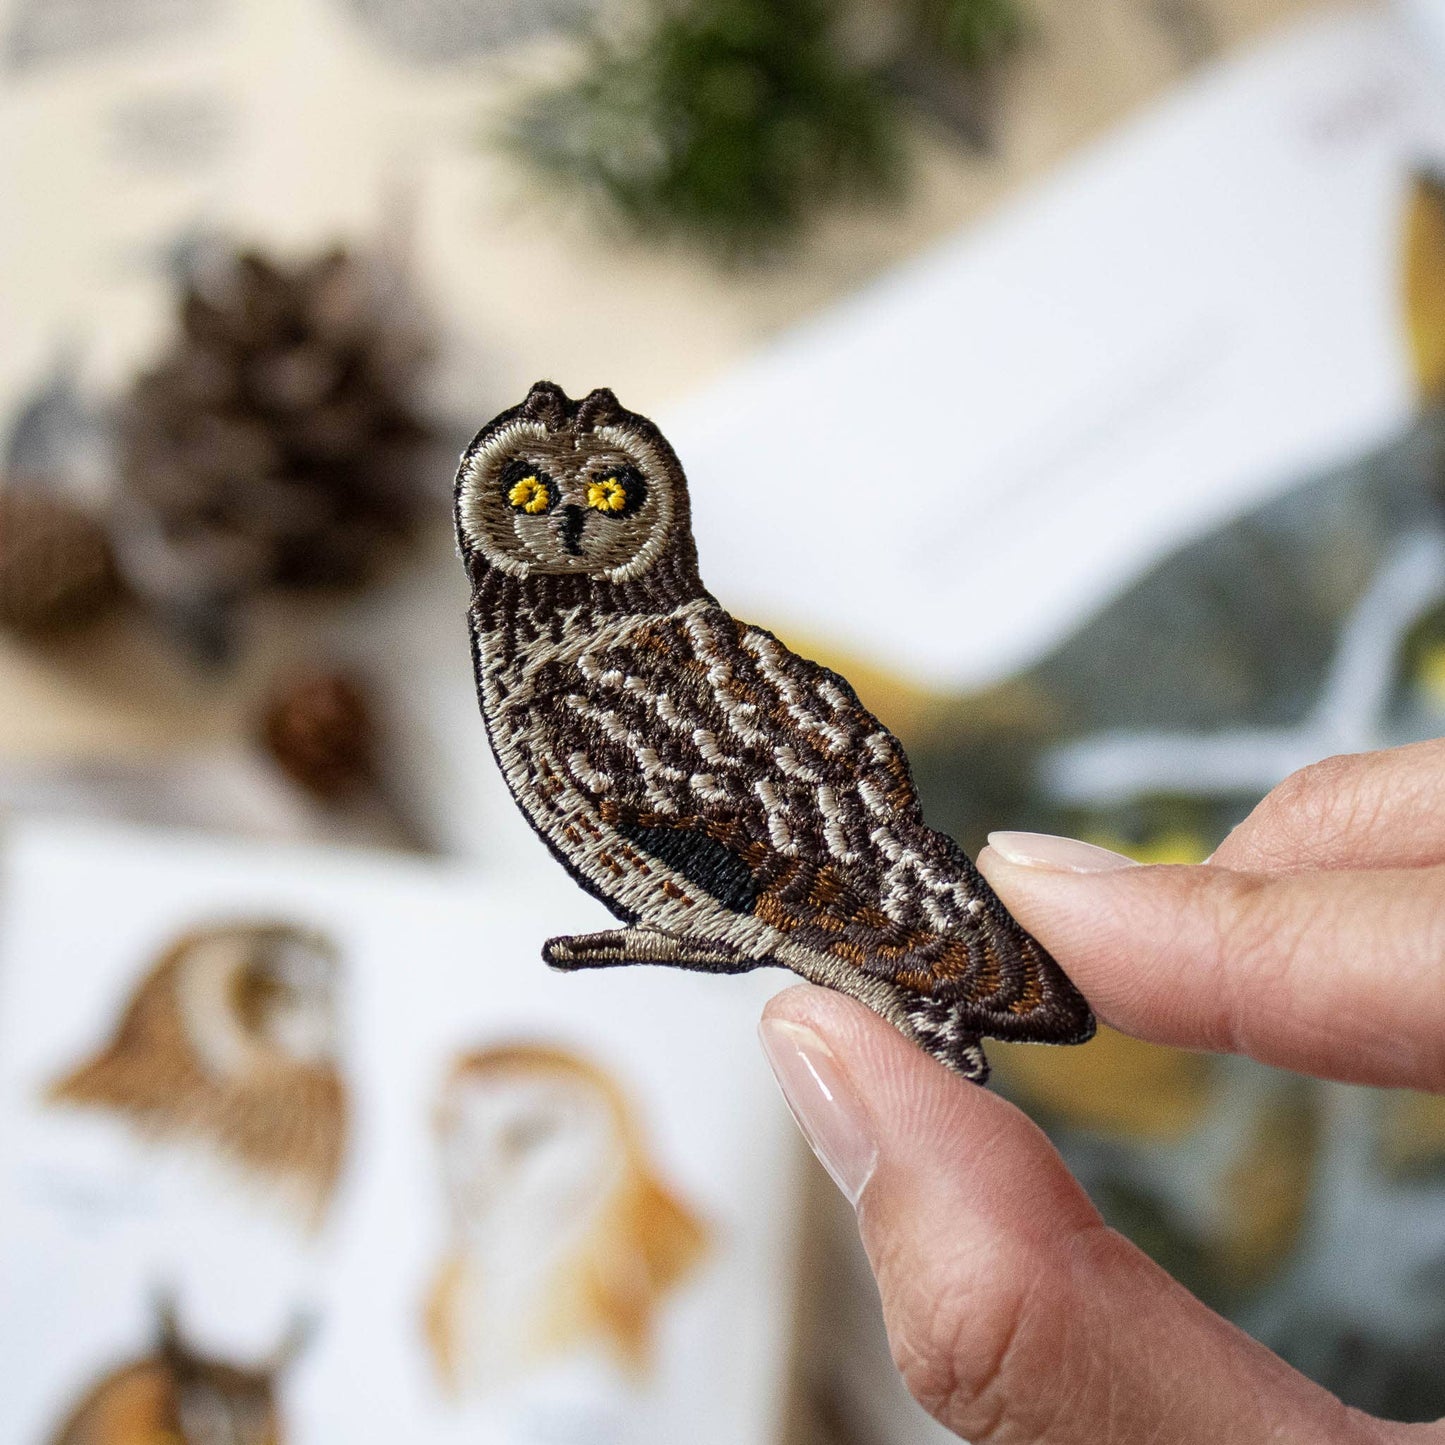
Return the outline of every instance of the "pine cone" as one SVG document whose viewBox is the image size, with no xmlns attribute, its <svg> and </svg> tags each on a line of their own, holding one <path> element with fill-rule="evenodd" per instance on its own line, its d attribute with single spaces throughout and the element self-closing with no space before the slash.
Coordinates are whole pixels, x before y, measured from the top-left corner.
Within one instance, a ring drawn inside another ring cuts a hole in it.
<svg viewBox="0 0 1445 1445">
<path fill-rule="evenodd" d="M 116 603 L 120 593 L 107 534 L 99 522 L 69 502 L 32 487 L 0 490 L 0 627 L 31 637 L 73 630 L 96 619 Z"/>
<path fill-rule="evenodd" d="M 270 586 L 303 587 L 364 581 L 390 543 L 408 531 L 417 507 L 427 431 L 412 400 L 426 360 L 426 348 L 380 269 L 339 249 L 312 261 L 286 267 L 251 251 L 232 258 L 218 276 L 188 288 L 180 308 L 181 334 L 157 366 L 137 380 L 122 415 L 121 442 L 123 560 L 145 575 L 139 585 L 151 596 L 175 601 L 199 594 L 231 600 Z"/>
<path fill-rule="evenodd" d="M 287 776 L 300 787 L 320 799 L 334 801 L 375 781 L 376 728 L 366 692 L 356 680 L 342 673 L 321 672 L 293 682 L 276 692 L 265 711 L 263 734 L 268 751 Z"/>
</svg>

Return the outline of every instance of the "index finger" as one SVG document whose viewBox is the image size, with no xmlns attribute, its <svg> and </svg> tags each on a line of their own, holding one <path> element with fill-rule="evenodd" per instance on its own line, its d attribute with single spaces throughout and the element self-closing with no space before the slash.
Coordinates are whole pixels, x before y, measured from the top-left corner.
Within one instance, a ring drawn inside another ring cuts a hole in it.
<svg viewBox="0 0 1445 1445">
<path fill-rule="evenodd" d="M 1304 868 L 1405 868 L 1445 863 L 1445 738 L 1373 752 L 1332 756 L 1297 771 L 1272 790 L 1219 846 L 1211 861 L 1231 868 L 1267 872 Z"/>
<path fill-rule="evenodd" d="M 1236 872 L 1219 866 L 1120 866 L 1092 873 L 1009 860 L 1027 855 L 1026 847 L 998 834 L 978 865 L 1015 915 L 1050 950 L 1106 1022 L 1137 1037 L 1175 1046 L 1245 1054 L 1267 1063 L 1342 1081 L 1445 1091 L 1445 867 L 1381 871 L 1266 874 Z"/>
</svg>

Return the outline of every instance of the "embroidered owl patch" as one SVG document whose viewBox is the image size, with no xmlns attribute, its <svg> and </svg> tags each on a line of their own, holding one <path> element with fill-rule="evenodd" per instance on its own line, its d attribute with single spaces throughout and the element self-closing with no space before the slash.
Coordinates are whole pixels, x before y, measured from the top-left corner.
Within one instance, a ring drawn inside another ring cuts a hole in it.
<svg viewBox="0 0 1445 1445">
<path fill-rule="evenodd" d="M 981 1037 L 1064 1044 L 1085 1042 L 1095 1031 L 1089 1006 L 1047 952 L 1013 919 L 955 842 L 925 825 L 904 750 L 842 678 L 724 610 L 701 583 L 683 468 L 658 429 L 601 388 L 575 403 L 553 384 L 542 382 L 480 431 L 463 457 L 456 484 L 457 536 L 473 589 L 469 620 L 478 693 L 491 745 L 517 804 L 563 866 L 622 921 L 620 929 L 549 940 L 542 956 L 559 970 L 652 962 L 720 974 L 776 965 L 861 1000 L 951 1069 L 979 1083 L 989 1075 Z"/>
</svg>

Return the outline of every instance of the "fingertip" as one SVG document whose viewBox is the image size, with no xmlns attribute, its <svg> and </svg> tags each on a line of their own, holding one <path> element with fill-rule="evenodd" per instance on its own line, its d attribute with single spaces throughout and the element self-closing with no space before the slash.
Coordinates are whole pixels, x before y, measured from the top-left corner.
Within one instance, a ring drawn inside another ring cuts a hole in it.
<svg viewBox="0 0 1445 1445">
<path fill-rule="evenodd" d="M 840 1174 L 856 1179 L 858 1158 L 869 1155 L 866 1204 L 869 1223 L 881 1231 L 895 1229 L 902 1216 L 926 1212 L 925 1199 L 946 1200 L 949 1211 L 966 1206 L 979 1218 L 1029 1232 L 1053 1233 L 1060 1215 L 1080 1223 L 1097 1222 L 1097 1214 L 1041 1130 L 1017 1108 L 997 1094 L 955 1075 L 862 1004 L 830 990 L 803 984 L 786 989 L 768 1002 L 761 1026 L 766 1053 L 804 1135 L 855 1205 L 864 1193 L 839 1181 Z M 862 1129 L 869 1135 L 866 1147 L 847 1135 Z M 799 1067 L 794 1058 L 800 1050 L 809 1060 Z"/>
<path fill-rule="evenodd" d="M 1445 868 L 1250 872 L 1219 864 L 1160 864 L 1087 873 L 1011 863 L 995 852 L 984 858 L 989 883 L 1019 923 L 1047 949 L 1103 1021 L 1124 1033 L 1161 1045 L 1246 1054 L 1265 1063 L 1348 1082 L 1438 1090 L 1441 1072 L 1438 940 L 1445 935 Z"/>
<path fill-rule="evenodd" d="M 789 987 L 773 997 L 763 1011 L 762 1029 L 779 1024 L 809 1029 L 827 1043 L 849 1075 L 858 1075 L 858 1088 L 870 1098 L 880 1098 L 886 1083 L 891 1091 L 894 1082 L 920 1068 L 936 1068 L 948 1078 L 947 1072 L 869 1008 L 840 992 L 805 983 Z"/>
<path fill-rule="evenodd" d="M 1339 1438 L 1340 1406 L 1209 1312 L 1104 1224 L 1052 1145 L 1028 1118 L 1001 1097 L 955 1076 L 862 1005 L 826 989 L 792 986 L 769 1002 L 761 1024 L 766 1048 L 780 1049 L 806 1102 L 793 1110 L 835 1179 L 859 1208 L 861 1232 L 877 1281 L 895 1359 L 919 1402 L 951 1429 L 970 1439 L 1025 1438 L 1046 1445 L 1082 1438 L 1140 1442 L 1158 1440 L 1161 1419 L 1189 1421 L 1170 1437 L 1188 1445 L 1205 1440 L 1275 1438 L 1283 1421 L 1302 1438 Z"/>
<path fill-rule="evenodd" d="M 916 1399 L 946 1424 L 959 1429 L 978 1420 L 977 1403 L 996 1389 L 1014 1389 L 1014 1369 L 996 1386 L 994 1364 L 1007 1354 L 1025 1313 L 1030 1317 L 1030 1349 L 1044 1354 L 1055 1327 L 1045 1328 L 1029 1304 L 1041 1282 L 1045 1294 L 1066 1289 L 1058 1243 L 1099 1220 L 1051 1146 L 1026 1118 L 1003 1099 L 951 1073 L 864 1006 L 826 989 L 792 986 L 769 1001 L 760 1027 L 765 1051 L 801 1130 L 832 1178 L 858 1210 L 862 1239 L 877 1282 L 894 1357 Z"/>
<path fill-rule="evenodd" d="M 941 1119 L 928 1124 L 916 1116 L 929 1109 L 927 1089 L 920 1093 L 911 1075 L 942 1068 L 864 1005 L 834 991 L 805 984 L 784 990 L 767 1003 L 759 1027 L 761 1046 L 785 1100 L 802 1134 L 831 1177 L 856 1209 L 873 1177 L 885 1139 L 890 1153 L 896 1153 L 901 1120 L 908 1120 L 907 1133 L 920 1126 L 943 1138 L 948 1126 Z"/>
<path fill-rule="evenodd" d="M 1071 837 L 1033 832 L 997 831 L 989 834 L 988 845 L 995 861 L 1051 873 L 1082 874 L 1110 873 L 1141 866 L 1133 858 L 1100 845 Z"/>
<path fill-rule="evenodd" d="M 1157 1041 L 1212 1047 L 1218 1039 L 1197 1034 L 1194 1023 L 1205 960 L 1217 952 L 1216 921 L 1244 881 L 1224 868 L 1200 864 L 1163 864 L 1064 869 L 1017 862 L 988 847 L 979 856 L 980 871 L 1016 920 L 1048 950 L 1101 1019 L 1115 1028 Z"/>
<path fill-rule="evenodd" d="M 779 1020 L 805 1025 L 811 1020 L 813 1008 L 820 1007 L 826 1009 L 830 1000 L 844 1001 L 835 993 L 807 982 L 798 982 L 782 989 L 768 1000 L 763 1009 L 762 1021 Z"/>
<path fill-rule="evenodd" d="M 766 1006 L 761 1027 L 766 1037 L 769 1030 L 781 1027 L 807 1030 L 822 1043 L 877 1128 L 897 1138 L 900 1127 L 910 1136 L 923 1129 L 937 1138 L 946 1138 L 957 1125 L 956 1113 L 968 1110 L 986 1092 L 950 1072 L 871 1009 L 838 991 L 803 983 L 780 992 Z"/>
</svg>

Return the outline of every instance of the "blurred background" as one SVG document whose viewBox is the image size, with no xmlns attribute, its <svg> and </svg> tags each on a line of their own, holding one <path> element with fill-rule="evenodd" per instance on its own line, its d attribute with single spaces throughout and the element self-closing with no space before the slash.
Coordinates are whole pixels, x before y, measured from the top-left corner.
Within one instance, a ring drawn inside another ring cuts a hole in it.
<svg viewBox="0 0 1445 1445">
<path fill-rule="evenodd" d="M 974 850 L 991 827 L 1070 832 L 1155 862 L 1200 860 L 1275 782 L 1312 759 L 1445 732 L 1445 5 L 1297 0 L 1007 0 L 0 0 L 0 1300 L 0 1445 L 138 1445 L 144 1441 L 318 1442 L 398 1430 L 417 1440 L 890 1444 L 943 1438 L 896 1384 L 851 1216 L 798 1142 L 751 1038 L 758 1007 L 781 978 L 706 979 L 647 969 L 558 979 L 538 959 L 543 937 L 604 923 L 518 819 L 488 755 L 472 686 L 449 494 L 456 456 L 479 426 L 544 376 L 576 395 L 603 384 L 664 427 L 690 474 L 704 578 L 726 606 L 842 671 L 908 746 L 930 820 Z M 1152 1047 L 1105 1030 L 1085 1049 L 994 1048 L 997 1087 L 1041 1120 L 1108 1218 L 1202 1297 L 1354 1405 L 1411 1421 L 1445 1415 L 1445 1104 Z"/>
</svg>

